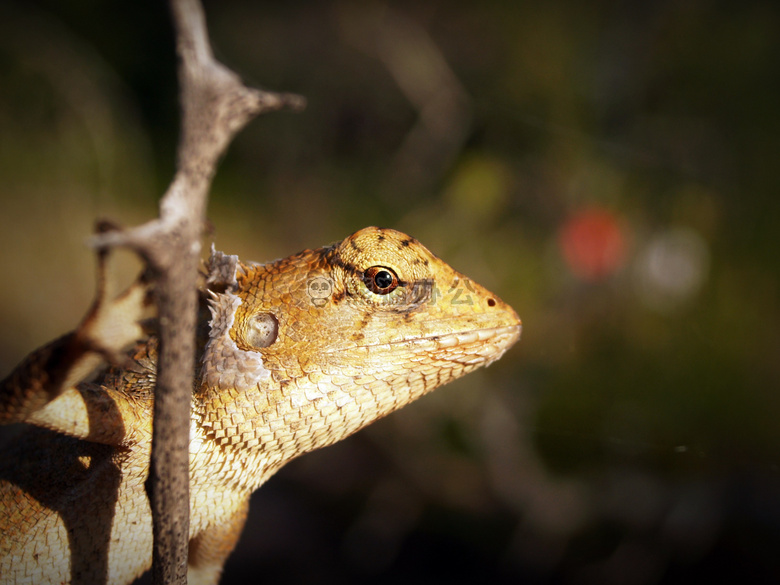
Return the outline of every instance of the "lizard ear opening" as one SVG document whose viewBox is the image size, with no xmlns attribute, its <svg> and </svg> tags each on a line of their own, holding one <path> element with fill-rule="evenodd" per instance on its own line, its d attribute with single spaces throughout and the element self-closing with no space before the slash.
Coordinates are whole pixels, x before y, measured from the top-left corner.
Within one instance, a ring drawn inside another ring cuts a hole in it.
<svg viewBox="0 0 780 585">
<path fill-rule="evenodd" d="M 274 343 L 278 336 L 278 321 L 274 315 L 270 313 L 257 313 L 249 318 L 246 328 L 242 332 L 243 341 L 250 347 L 258 349 L 268 347 Z"/>
</svg>

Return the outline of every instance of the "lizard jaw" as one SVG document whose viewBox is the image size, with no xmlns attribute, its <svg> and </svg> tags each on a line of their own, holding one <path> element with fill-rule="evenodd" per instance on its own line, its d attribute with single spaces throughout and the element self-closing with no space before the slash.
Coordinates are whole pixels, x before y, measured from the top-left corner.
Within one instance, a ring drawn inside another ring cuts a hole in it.
<svg viewBox="0 0 780 585">
<path fill-rule="evenodd" d="M 438 346 L 442 348 L 456 346 L 465 345 L 485 341 L 497 337 L 502 337 L 506 336 L 506 342 L 507 348 L 519 340 L 521 334 L 522 324 L 500 327 L 484 328 L 452 333 L 440 336 L 434 336 L 427 338 L 438 342 Z"/>
<path fill-rule="evenodd" d="M 520 339 L 522 324 L 507 326 L 491 327 L 441 334 L 392 340 L 387 342 L 366 344 L 360 346 L 365 348 L 424 342 L 435 342 L 438 348 L 446 348 L 486 341 L 495 337 L 507 336 L 506 343 L 507 349 Z M 324 353 L 333 353 L 342 351 L 342 347 L 327 349 Z"/>
<path fill-rule="evenodd" d="M 523 326 L 519 323 L 515 325 L 483 328 L 432 336 L 425 338 L 409 340 L 415 346 L 430 344 L 432 348 L 428 351 L 456 355 L 459 361 L 475 366 L 482 365 L 487 366 L 497 360 L 519 340 Z M 476 347 L 476 350 L 466 350 L 471 347 Z M 464 355 L 470 356 L 463 362 Z"/>
</svg>

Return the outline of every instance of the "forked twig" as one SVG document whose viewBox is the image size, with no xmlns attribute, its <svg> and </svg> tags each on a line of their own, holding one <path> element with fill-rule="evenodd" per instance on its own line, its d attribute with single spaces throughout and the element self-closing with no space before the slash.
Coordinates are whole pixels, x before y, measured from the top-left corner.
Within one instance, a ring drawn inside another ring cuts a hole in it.
<svg viewBox="0 0 780 585">
<path fill-rule="evenodd" d="M 176 175 L 161 201 L 159 218 L 129 229 L 108 231 L 95 236 L 92 244 L 101 249 L 119 246 L 132 248 L 144 258 L 156 277 L 156 292 L 160 325 L 160 342 L 150 475 L 148 483 L 154 530 L 153 577 L 156 584 L 186 584 L 189 520 L 189 451 L 190 402 L 193 381 L 197 303 L 197 274 L 208 193 L 219 159 L 234 136 L 256 115 L 283 108 L 302 109 L 306 101 L 298 95 L 273 93 L 246 87 L 236 74 L 214 59 L 207 33 L 204 13 L 199 0 L 171 0 L 178 57 L 182 119 Z"/>
</svg>

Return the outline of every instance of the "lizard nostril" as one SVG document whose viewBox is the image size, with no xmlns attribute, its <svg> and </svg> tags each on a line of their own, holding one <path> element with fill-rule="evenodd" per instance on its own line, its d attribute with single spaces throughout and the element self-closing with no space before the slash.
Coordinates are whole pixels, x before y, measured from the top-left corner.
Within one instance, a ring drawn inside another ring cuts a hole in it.
<svg viewBox="0 0 780 585">
<path fill-rule="evenodd" d="M 496 305 L 496 301 L 492 298 L 487 299 L 487 303 L 489 307 L 493 307 Z"/>
</svg>

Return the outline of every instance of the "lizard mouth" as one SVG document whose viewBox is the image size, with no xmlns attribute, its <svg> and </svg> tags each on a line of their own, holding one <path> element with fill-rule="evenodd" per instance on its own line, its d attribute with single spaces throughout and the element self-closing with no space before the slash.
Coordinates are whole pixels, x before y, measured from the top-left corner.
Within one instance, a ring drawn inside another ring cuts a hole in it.
<svg viewBox="0 0 780 585">
<path fill-rule="evenodd" d="M 369 351 L 374 348 L 407 346 L 417 348 L 422 351 L 434 352 L 470 348 L 469 353 L 480 360 L 494 361 L 519 340 L 522 329 L 522 324 L 518 323 L 514 325 L 479 328 L 440 334 L 407 337 L 372 343 L 358 344 L 358 348 Z M 343 348 L 333 348 L 325 351 L 329 353 L 343 351 Z M 473 346 L 483 346 L 478 349 Z"/>
<path fill-rule="evenodd" d="M 476 329 L 442 335 L 436 335 L 421 339 L 436 342 L 439 348 L 444 348 L 469 345 L 502 337 L 501 341 L 506 343 L 507 348 L 516 342 L 520 337 L 522 329 L 522 324 L 508 326 Z"/>
<path fill-rule="evenodd" d="M 458 361 L 465 364 L 488 366 L 499 358 L 519 340 L 523 326 L 519 323 L 511 326 L 484 328 L 451 333 L 439 336 L 434 336 L 421 340 L 433 344 L 431 351 L 439 353 L 443 352 L 458 355 Z"/>
</svg>

